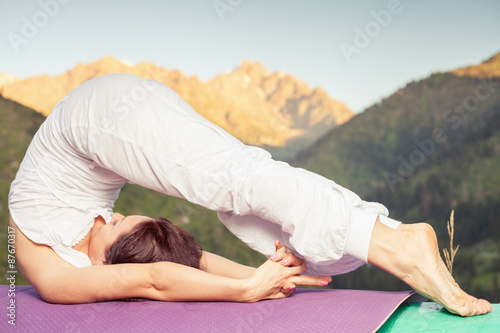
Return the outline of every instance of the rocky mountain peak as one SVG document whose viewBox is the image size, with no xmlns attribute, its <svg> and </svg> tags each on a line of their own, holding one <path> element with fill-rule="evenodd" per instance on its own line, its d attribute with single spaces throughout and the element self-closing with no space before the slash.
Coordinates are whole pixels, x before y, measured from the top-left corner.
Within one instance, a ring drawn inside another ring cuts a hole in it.
<svg viewBox="0 0 500 333">
<path fill-rule="evenodd" d="M 246 75 L 250 77 L 250 78 L 254 80 L 258 80 L 269 75 L 269 72 L 267 68 L 266 68 L 261 64 L 259 62 L 253 61 L 244 60 L 240 65 L 240 66 L 233 70 L 230 74 L 237 75 Z"/>
<path fill-rule="evenodd" d="M 3 97 L 13 100 L 44 114 L 48 115 L 59 100 L 77 86 L 90 79 L 102 75 L 120 72 L 133 74 L 145 78 L 153 79 L 168 85 L 204 117 L 220 126 L 241 140 L 250 144 L 280 147 L 287 151 L 285 158 L 295 152 L 300 146 L 295 144 L 303 140 L 310 142 L 332 128 L 350 119 L 355 114 L 343 104 L 330 98 L 322 88 L 311 89 L 306 83 L 283 71 L 271 72 L 260 63 L 253 61 L 244 61 L 230 73 L 221 74 L 203 83 L 196 77 L 187 77 L 180 71 L 167 69 L 152 63 L 144 62 L 133 64 L 128 61 L 119 60 L 109 55 L 91 63 L 80 63 L 67 72 L 57 76 L 40 76 L 17 80 L 9 76 L 0 75 L 0 92 Z"/>
</svg>

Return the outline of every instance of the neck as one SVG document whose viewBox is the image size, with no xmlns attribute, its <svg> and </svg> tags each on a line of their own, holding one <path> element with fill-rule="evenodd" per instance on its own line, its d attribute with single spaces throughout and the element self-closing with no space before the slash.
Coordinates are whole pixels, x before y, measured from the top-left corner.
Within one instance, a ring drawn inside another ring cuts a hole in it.
<svg viewBox="0 0 500 333">
<path fill-rule="evenodd" d="M 90 244 L 92 237 L 93 232 L 104 225 L 105 225 L 105 221 L 101 216 L 97 216 L 94 221 L 94 224 L 90 230 L 85 237 L 72 247 L 72 248 L 85 254 L 89 257 L 89 250 Z"/>
</svg>

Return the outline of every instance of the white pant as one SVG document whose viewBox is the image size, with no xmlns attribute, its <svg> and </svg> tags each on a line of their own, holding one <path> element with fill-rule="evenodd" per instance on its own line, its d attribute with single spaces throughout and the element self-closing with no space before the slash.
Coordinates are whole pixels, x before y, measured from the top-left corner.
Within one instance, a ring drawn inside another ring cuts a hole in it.
<svg viewBox="0 0 500 333">
<path fill-rule="evenodd" d="M 381 215 L 381 221 L 395 228 L 399 223 L 389 219 L 387 209 L 379 204 L 362 201 L 356 194 L 317 174 L 276 161 L 264 150 L 243 144 L 223 130 L 201 117 L 171 89 L 159 83 L 127 74 L 110 74 L 90 80 L 74 90 L 60 102 L 39 131 L 26 156 L 31 162 L 24 162 L 12 187 L 9 202 L 14 219 L 21 229 L 29 229 L 30 220 L 41 217 L 32 212 L 30 216 L 22 216 L 19 209 L 33 199 L 16 190 L 22 184 L 26 187 L 30 180 L 25 175 L 44 162 L 48 166 L 36 171 L 47 185 L 46 195 L 51 194 L 65 204 L 59 207 L 82 219 L 81 223 L 75 222 L 69 245 L 88 228 L 88 210 L 100 215 L 96 207 L 106 210 L 107 219 L 120 189 L 126 181 L 132 182 L 166 194 L 182 198 L 219 212 L 219 217 L 228 229 L 254 249 L 268 256 L 274 253 L 274 240 L 278 239 L 289 248 L 307 261 L 308 273 L 332 275 L 350 271 L 366 263 L 371 235 L 377 216 Z M 68 223 L 67 216 L 62 216 L 59 223 Z M 63 240 L 66 234 L 57 236 Z"/>
</svg>

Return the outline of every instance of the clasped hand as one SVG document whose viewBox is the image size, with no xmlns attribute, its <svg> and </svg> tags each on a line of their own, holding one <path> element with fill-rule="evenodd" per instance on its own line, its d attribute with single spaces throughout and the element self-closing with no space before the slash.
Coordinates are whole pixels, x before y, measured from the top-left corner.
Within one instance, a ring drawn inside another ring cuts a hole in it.
<svg viewBox="0 0 500 333">
<path fill-rule="evenodd" d="M 295 256 L 292 252 L 287 252 L 287 248 L 278 241 L 275 242 L 276 249 L 276 253 L 268 260 L 258 268 L 250 278 L 250 296 L 248 301 L 252 302 L 261 300 L 288 297 L 294 292 L 297 285 L 324 286 L 331 282 L 331 277 L 327 276 L 321 276 L 299 275 L 306 271 L 307 267 L 304 260 Z"/>
</svg>

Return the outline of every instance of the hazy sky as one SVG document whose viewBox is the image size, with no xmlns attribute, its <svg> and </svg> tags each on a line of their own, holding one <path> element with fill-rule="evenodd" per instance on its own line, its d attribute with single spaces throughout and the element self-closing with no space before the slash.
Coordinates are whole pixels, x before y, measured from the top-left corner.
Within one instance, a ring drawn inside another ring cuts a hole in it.
<svg viewBox="0 0 500 333">
<path fill-rule="evenodd" d="M 137 62 L 150 61 L 171 69 L 178 69 L 188 76 L 196 75 L 205 80 L 236 67 L 245 59 L 258 61 L 272 71 L 285 70 L 313 87 L 322 86 L 331 97 L 343 101 L 357 113 L 412 80 L 424 78 L 433 72 L 444 71 L 483 61 L 500 51 L 500 1 L 423 1 L 413 0 L 390 1 L 198 0 L 155 1 L 31 0 L 24 1 L 4 0 L 0 2 L 0 72 L 11 73 L 21 78 L 43 74 L 58 75 L 72 68 L 79 62 L 89 63 L 108 55 Z"/>
</svg>

